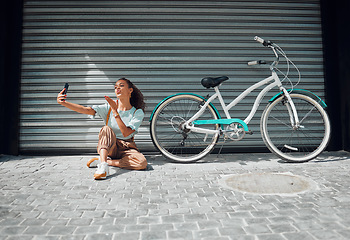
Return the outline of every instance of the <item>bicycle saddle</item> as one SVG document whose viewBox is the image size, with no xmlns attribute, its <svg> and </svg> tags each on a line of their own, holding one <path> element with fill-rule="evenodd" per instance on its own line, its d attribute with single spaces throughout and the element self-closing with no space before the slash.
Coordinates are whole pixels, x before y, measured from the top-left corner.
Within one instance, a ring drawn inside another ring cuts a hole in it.
<svg viewBox="0 0 350 240">
<path fill-rule="evenodd" d="M 227 76 L 222 76 L 214 78 L 210 77 L 207 77 L 202 79 L 201 82 L 202 85 L 207 88 L 214 87 L 218 86 L 219 85 L 223 82 L 229 79 Z"/>
</svg>

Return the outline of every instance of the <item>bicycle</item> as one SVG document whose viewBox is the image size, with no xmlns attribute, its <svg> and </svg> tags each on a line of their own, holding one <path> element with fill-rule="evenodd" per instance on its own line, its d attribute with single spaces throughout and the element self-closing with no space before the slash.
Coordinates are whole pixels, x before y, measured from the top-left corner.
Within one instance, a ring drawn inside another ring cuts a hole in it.
<svg viewBox="0 0 350 240">
<path fill-rule="evenodd" d="M 247 126 L 255 114 L 261 101 L 267 92 L 277 87 L 280 91 L 270 99 L 261 117 L 260 128 L 263 141 L 271 152 L 288 162 L 305 162 L 315 158 L 324 151 L 328 144 L 331 132 L 329 119 L 325 110 L 327 106 L 323 100 L 312 92 L 307 90 L 294 88 L 300 81 L 300 73 L 298 69 L 281 48 L 276 44 L 256 36 L 254 40 L 271 49 L 275 56 L 275 60 L 270 64 L 271 75 L 249 87 L 226 106 L 219 88 L 229 77 L 223 76 L 214 78 L 210 77 L 202 79 L 201 84 L 206 88 L 213 88 L 215 92 L 212 96 L 205 97 L 192 93 L 180 93 L 172 95 L 162 100 L 154 109 L 150 118 L 150 134 L 155 147 L 167 158 L 177 162 L 194 162 L 204 157 L 213 150 L 220 136 L 224 136 L 224 143 L 229 139 L 238 141 L 244 138 L 245 134 L 253 134 Z M 252 91 L 267 84 L 257 96 L 249 114 L 244 120 L 231 118 L 229 111 Z M 280 55 L 285 58 L 288 68 L 287 72 L 281 81 L 276 71 L 283 73 L 276 67 L 280 60 Z M 296 68 L 299 78 L 298 83 L 293 85 L 292 81 L 288 78 L 290 63 Z M 212 102 L 217 97 L 227 118 L 222 118 Z M 288 79 L 292 88 L 287 90 L 281 83 Z M 248 62 L 248 65 L 263 64 L 267 62 L 260 60 Z"/>
</svg>

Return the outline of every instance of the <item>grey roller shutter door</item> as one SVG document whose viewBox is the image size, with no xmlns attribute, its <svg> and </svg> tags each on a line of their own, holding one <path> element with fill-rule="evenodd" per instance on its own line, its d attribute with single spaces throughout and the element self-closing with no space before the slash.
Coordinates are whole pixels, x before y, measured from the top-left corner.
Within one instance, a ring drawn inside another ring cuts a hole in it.
<svg viewBox="0 0 350 240">
<path fill-rule="evenodd" d="M 271 52 L 252 40 L 255 35 L 276 41 L 299 67 L 303 77 L 298 87 L 309 89 L 324 98 L 323 62 L 319 1 L 312 0 L 294 1 L 273 0 L 227 1 L 25 1 L 24 6 L 23 49 L 21 86 L 20 151 L 24 153 L 50 152 L 54 153 L 65 152 L 86 153 L 95 152 L 98 132 L 103 123 L 101 119 L 91 120 L 86 116 L 71 111 L 57 104 L 55 98 L 66 82 L 70 82 L 69 101 L 84 105 L 104 104 L 104 95 L 114 96 L 113 85 L 119 77 L 128 77 L 143 91 L 148 106 L 145 119 L 136 138 L 137 144 L 142 151 L 155 151 L 150 138 L 148 120 L 152 110 L 160 100 L 169 95 L 181 92 L 193 92 L 204 96 L 213 92 L 203 88 L 200 84 L 201 77 L 227 75 L 231 79 L 222 85 L 221 89 L 227 103 L 247 87 L 270 74 L 266 66 L 258 67 L 247 67 L 247 61 L 259 59 L 272 60 Z M 237 151 L 264 147 L 259 130 L 260 117 L 268 98 L 265 98 L 257 114 L 249 126 L 255 133 L 239 142 L 228 143 L 223 149 Z M 232 111 L 232 117 L 245 119 L 257 93 L 253 92 L 245 101 Z"/>
</svg>

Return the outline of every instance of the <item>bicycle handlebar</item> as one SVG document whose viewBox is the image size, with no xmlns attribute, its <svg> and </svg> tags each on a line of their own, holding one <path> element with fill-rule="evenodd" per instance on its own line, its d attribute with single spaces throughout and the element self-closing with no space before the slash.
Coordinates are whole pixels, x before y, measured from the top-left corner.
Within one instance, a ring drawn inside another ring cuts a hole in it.
<svg viewBox="0 0 350 240">
<path fill-rule="evenodd" d="M 263 46 L 271 48 L 274 53 L 275 57 L 276 57 L 275 61 L 271 64 L 270 69 L 273 70 L 279 62 L 279 57 L 278 53 L 277 53 L 275 48 L 275 44 L 272 43 L 274 42 L 268 41 L 270 40 L 266 41 L 265 40 L 257 36 L 256 37 L 255 35 L 254 40 L 262 44 Z M 254 61 L 250 62 L 249 61 L 248 65 L 255 65 Z"/>
<path fill-rule="evenodd" d="M 284 75 L 284 79 L 281 82 L 285 80 L 286 79 L 288 79 L 291 84 L 292 88 L 293 88 L 297 85 L 298 85 L 301 79 L 301 75 L 299 70 L 297 66 L 289 59 L 284 51 L 276 44 L 270 41 L 266 41 L 262 38 L 258 36 L 254 36 L 254 40 L 260 43 L 264 46 L 270 48 L 273 52 L 276 58 L 272 63 L 271 62 L 270 69 L 271 71 L 275 71 L 276 68 L 278 72 L 279 72 Z M 288 76 L 289 72 L 290 64 L 292 64 L 296 70 L 298 74 L 298 82 L 294 85 Z M 282 73 L 276 66 L 278 65 L 280 58 L 279 54 L 285 58 L 287 66 L 287 70 L 286 74 Z M 248 66 L 249 65 L 265 64 L 266 62 L 262 60 L 258 60 L 256 61 L 252 61 L 248 62 Z"/>
</svg>

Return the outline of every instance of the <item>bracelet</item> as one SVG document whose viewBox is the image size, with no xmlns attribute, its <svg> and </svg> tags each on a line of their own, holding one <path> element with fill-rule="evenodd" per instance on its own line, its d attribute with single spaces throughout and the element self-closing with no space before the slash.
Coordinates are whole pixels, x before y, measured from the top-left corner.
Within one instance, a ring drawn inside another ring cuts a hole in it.
<svg viewBox="0 0 350 240">
<path fill-rule="evenodd" d="M 115 118 L 119 116 L 119 113 L 114 114 L 113 112 L 113 115 Z"/>
</svg>

